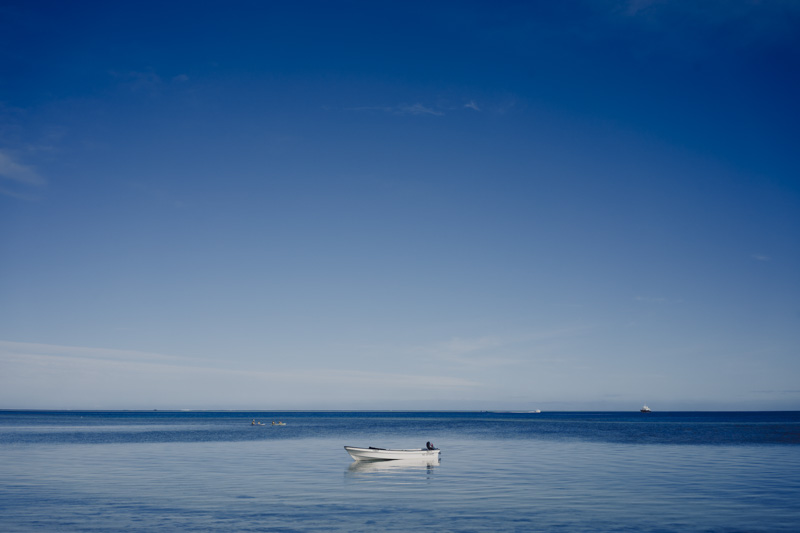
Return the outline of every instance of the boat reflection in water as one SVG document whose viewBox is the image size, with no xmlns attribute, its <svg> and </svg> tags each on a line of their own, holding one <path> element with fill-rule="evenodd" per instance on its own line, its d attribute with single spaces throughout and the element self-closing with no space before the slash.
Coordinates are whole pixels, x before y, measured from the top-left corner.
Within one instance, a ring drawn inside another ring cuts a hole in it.
<svg viewBox="0 0 800 533">
<path fill-rule="evenodd" d="M 355 461 L 348 466 L 348 474 L 363 474 L 384 473 L 388 474 L 405 472 L 412 473 L 416 471 L 431 473 L 435 467 L 440 466 L 440 461 L 438 457 L 434 458 L 427 458 L 407 459 L 384 461 Z"/>
</svg>

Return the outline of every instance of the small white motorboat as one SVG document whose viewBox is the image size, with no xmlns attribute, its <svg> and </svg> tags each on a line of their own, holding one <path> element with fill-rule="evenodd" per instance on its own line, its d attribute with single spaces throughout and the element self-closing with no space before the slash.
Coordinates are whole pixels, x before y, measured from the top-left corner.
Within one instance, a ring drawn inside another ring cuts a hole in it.
<svg viewBox="0 0 800 533">
<path fill-rule="evenodd" d="M 650 413 L 651 411 L 651 409 L 645 404 L 640 410 L 641 413 Z"/>
<path fill-rule="evenodd" d="M 440 451 L 439 449 L 428 449 L 424 448 L 418 449 L 388 449 L 371 447 L 365 448 L 348 446 L 343 446 L 355 461 L 379 461 L 394 460 L 413 459 L 418 460 L 423 459 L 434 460 L 438 460 Z"/>
</svg>

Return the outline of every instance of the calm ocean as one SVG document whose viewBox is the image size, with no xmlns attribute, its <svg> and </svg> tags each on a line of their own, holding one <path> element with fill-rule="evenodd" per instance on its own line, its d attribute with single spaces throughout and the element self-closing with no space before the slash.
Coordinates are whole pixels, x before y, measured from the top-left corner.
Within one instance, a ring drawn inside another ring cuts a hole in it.
<svg viewBox="0 0 800 533">
<path fill-rule="evenodd" d="M 800 531 L 800 412 L 740 413 L 564 413 L 358 412 L 56 412 L 0 411 L 0 531 L 540 531 L 678 531 L 745 532 Z M 354 463 L 342 446 L 421 447 L 429 440 L 442 450 L 439 464 L 393 462 L 370 464 Z M 251 426 L 253 419 L 267 424 Z M 280 419 L 286 426 L 271 426 Z"/>
</svg>

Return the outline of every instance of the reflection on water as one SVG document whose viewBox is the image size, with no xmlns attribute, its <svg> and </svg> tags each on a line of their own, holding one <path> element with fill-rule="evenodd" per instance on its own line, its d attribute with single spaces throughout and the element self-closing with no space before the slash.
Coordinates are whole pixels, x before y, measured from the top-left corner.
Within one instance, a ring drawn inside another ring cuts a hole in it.
<svg viewBox="0 0 800 533">
<path fill-rule="evenodd" d="M 433 459 L 420 458 L 416 459 L 409 459 L 378 461 L 355 461 L 348 466 L 347 474 L 361 474 L 403 472 L 421 472 L 432 473 L 433 469 L 441 463 L 439 459 Z"/>
<path fill-rule="evenodd" d="M 83 430 L 86 421 L 71 415 L 45 415 L 38 426 L 36 414 L 0 414 L 0 532 L 54 531 L 282 531 L 405 532 L 410 530 L 579 532 L 588 531 L 694 532 L 723 531 L 797 532 L 800 521 L 800 455 L 798 451 L 800 414 L 691 415 L 699 421 L 661 422 L 690 416 L 554 415 L 527 417 L 487 414 L 308 414 L 305 419 L 299 414 L 281 429 L 250 427 L 251 418 L 267 415 L 217 414 L 167 415 L 131 415 L 139 432 L 123 427 L 127 414 L 95 415 L 100 432 Z M 379 442 L 392 449 L 431 439 L 445 449 L 443 460 L 354 462 L 341 446 L 357 440 Z M 598 424 L 589 419 L 606 417 L 616 420 Z M 707 441 L 737 443 L 711 446 Z M 209 428 L 196 430 L 206 420 Z M 687 426 L 690 437 L 680 436 Z"/>
</svg>

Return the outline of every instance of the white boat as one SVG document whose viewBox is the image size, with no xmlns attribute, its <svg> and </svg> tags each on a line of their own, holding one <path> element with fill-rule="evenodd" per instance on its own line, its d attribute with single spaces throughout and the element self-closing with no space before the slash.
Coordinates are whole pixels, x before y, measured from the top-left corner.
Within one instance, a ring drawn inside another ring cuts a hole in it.
<svg viewBox="0 0 800 533">
<path fill-rule="evenodd" d="M 379 461 L 394 460 L 413 459 L 417 460 L 422 459 L 438 460 L 440 451 L 439 449 L 428 449 L 424 448 L 418 449 L 387 449 L 371 447 L 365 448 L 348 446 L 343 446 L 355 461 Z"/>
<path fill-rule="evenodd" d="M 641 413 L 650 413 L 651 411 L 651 409 L 646 405 L 644 405 L 640 410 Z"/>
</svg>

